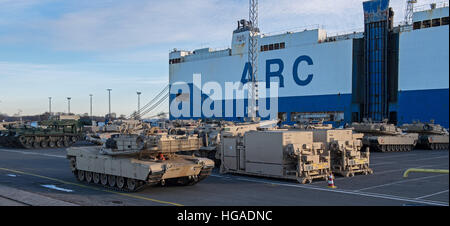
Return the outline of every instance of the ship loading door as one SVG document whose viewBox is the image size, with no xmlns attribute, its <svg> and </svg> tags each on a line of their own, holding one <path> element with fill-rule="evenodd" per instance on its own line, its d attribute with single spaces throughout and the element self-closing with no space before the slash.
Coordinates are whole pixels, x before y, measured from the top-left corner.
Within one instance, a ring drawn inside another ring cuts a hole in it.
<svg viewBox="0 0 450 226">
<path fill-rule="evenodd" d="M 389 110 L 388 63 L 388 48 L 389 34 L 392 29 L 393 15 L 392 9 L 389 6 L 389 0 L 371 0 L 363 3 L 365 23 L 364 48 L 364 60 L 365 65 L 364 76 L 365 74 L 364 90 L 363 117 L 370 119 L 373 121 L 381 121 L 386 118 L 389 118 Z"/>
</svg>

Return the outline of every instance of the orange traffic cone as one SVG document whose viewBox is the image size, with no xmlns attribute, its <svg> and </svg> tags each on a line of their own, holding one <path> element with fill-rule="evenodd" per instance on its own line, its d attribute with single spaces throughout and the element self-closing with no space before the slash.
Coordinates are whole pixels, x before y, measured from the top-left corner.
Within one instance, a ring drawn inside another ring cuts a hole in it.
<svg viewBox="0 0 450 226">
<path fill-rule="evenodd" d="M 334 181 L 334 177 L 331 173 L 328 177 L 327 184 L 328 182 L 328 188 L 333 188 L 333 189 L 337 187 L 335 186 Z"/>
</svg>

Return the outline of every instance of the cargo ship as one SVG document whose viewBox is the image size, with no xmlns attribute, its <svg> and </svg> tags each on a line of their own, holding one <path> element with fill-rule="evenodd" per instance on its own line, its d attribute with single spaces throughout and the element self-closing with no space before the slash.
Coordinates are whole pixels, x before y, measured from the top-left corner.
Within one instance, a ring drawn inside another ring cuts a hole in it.
<svg viewBox="0 0 450 226">
<path fill-rule="evenodd" d="M 339 126 L 368 119 L 379 121 L 386 119 L 395 124 L 409 123 L 413 121 L 428 121 L 432 119 L 448 129 L 449 125 L 449 10 L 448 3 L 431 4 L 414 10 L 411 22 L 394 26 L 394 12 L 389 6 L 389 0 L 372 0 L 363 2 L 364 16 L 364 31 L 334 36 L 329 36 L 325 30 L 318 27 L 295 32 L 287 32 L 269 35 L 257 33 L 258 45 L 258 81 L 266 82 L 266 86 L 257 89 L 267 89 L 275 83 L 278 87 L 278 119 L 287 124 L 302 120 L 320 120 Z M 244 98 L 221 94 L 221 98 L 213 98 L 199 88 L 193 85 L 193 74 L 200 75 L 201 83 L 215 82 L 224 88 L 227 82 L 244 82 L 249 71 L 248 46 L 250 29 L 256 29 L 247 20 L 240 20 L 232 35 L 231 48 L 219 50 L 204 48 L 191 51 L 175 49 L 169 53 L 170 119 L 181 119 L 213 118 L 237 121 L 245 120 L 238 112 L 237 104 L 242 100 L 246 106 L 248 101 Z M 206 102 L 220 105 L 221 114 L 206 115 L 199 111 Z M 187 83 L 189 90 L 175 88 L 178 83 Z M 194 96 L 196 89 L 200 89 L 201 101 L 195 101 Z M 183 107 L 189 108 L 183 114 L 173 113 Z"/>
</svg>

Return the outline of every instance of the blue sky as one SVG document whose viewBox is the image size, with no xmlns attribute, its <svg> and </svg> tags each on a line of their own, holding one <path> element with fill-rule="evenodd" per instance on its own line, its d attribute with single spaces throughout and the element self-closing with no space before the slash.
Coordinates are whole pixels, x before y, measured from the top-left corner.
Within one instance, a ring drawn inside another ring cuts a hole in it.
<svg viewBox="0 0 450 226">
<path fill-rule="evenodd" d="M 232 32 L 235 28 L 237 20 L 248 17 L 248 0 L 169 0 L 165 1 L 143 0 L 0 0 L 0 113 L 14 114 L 21 110 L 23 115 L 42 113 L 48 110 L 48 96 L 53 98 L 52 111 L 66 112 L 67 108 L 66 97 L 71 97 L 71 113 L 89 113 L 89 93 L 94 95 L 94 115 L 104 115 L 108 110 L 106 88 L 112 88 L 112 111 L 118 114 L 129 114 L 136 109 L 137 101 L 136 91 L 142 91 L 141 99 L 142 105 L 153 98 L 168 83 L 168 55 L 170 50 L 174 48 L 191 50 L 203 47 L 222 48 L 230 46 Z M 362 0 L 260 0 L 260 29 L 262 33 L 285 31 L 318 23 L 330 33 L 361 30 L 363 26 Z M 396 23 L 403 19 L 406 0 L 391 0 L 391 5 L 394 9 Z M 429 0 L 419 0 L 418 5 L 427 4 L 435 1 Z M 167 104 L 158 110 L 167 111 Z"/>
</svg>

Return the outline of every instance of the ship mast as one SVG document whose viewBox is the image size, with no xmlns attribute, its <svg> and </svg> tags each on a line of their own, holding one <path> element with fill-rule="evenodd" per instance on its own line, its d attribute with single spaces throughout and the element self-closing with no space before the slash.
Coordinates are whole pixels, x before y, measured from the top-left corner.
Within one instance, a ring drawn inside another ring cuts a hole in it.
<svg viewBox="0 0 450 226">
<path fill-rule="evenodd" d="M 258 106 L 257 108 L 258 90 L 257 79 L 258 67 L 257 63 L 258 59 L 258 31 L 259 33 L 258 24 L 258 0 L 249 0 L 249 18 L 250 26 L 248 48 L 249 48 L 248 53 L 248 60 L 251 66 L 251 70 L 249 74 L 249 80 L 251 83 L 250 89 L 248 93 L 248 117 L 253 121 L 257 116 Z"/>
</svg>

